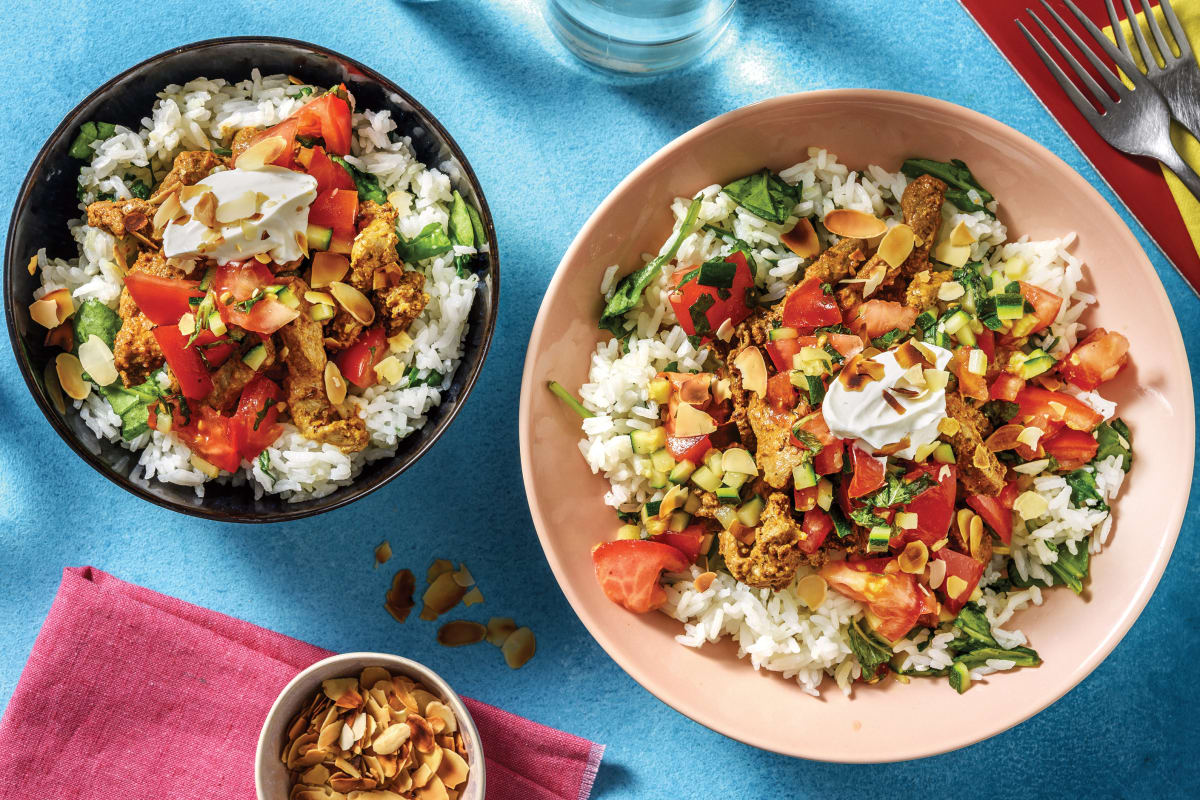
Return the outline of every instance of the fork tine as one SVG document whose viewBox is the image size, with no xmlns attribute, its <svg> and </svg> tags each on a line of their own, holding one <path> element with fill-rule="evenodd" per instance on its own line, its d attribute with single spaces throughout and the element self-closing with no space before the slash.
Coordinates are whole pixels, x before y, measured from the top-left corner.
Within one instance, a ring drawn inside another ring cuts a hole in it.
<svg viewBox="0 0 1200 800">
<path fill-rule="evenodd" d="M 1158 62 L 1155 55 L 1143 33 L 1132 6 L 1131 0 L 1121 0 L 1134 39 L 1140 53 L 1147 72 L 1155 72 L 1159 67 Z"/>
<path fill-rule="evenodd" d="M 1117 77 L 1095 54 L 1093 49 L 1085 43 L 1075 31 L 1046 0 L 1041 0 L 1044 7 L 1054 18 L 1093 67 L 1101 76 L 1118 97 L 1129 89 L 1121 83 Z M 1082 74 L 1091 84 L 1094 91 L 1106 100 L 1110 99 L 1095 83 L 1084 69 Z M 1067 58 L 1071 57 L 1060 48 L 1060 52 Z M 1120 27 L 1115 29 L 1120 35 Z"/>
<path fill-rule="evenodd" d="M 1170 0 L 1160 0 L 1160 5 L 1167 23 L 1177 46 L 1180 52 L 1180 58 L 1186 58 L 1190 57 L 1192 53 L 1189 41 L 1178 20 L 1171 4 Z"/>
<path fill-rule="evenodd" d="M 1048 70 L 1081 114 L 1085 116 L 1091 124 L 1095 125 L 1100 116 L 1094 107 L 1085 97 L 1044 48 L 1030 33 L 1023 23 L 1018 18 L 1015 22 Z M 1030 14 L 1037 18 L 1030 9 Z"/>
<path fill-rule="evenodd" d="M 1149 0 L 1139 0 L 1143 15 L 1146 21 L 1164 65 L 1171 64 L 1175 59 L 1174 52 L 1166 40 L 1151 6 Z"/>
<path fill-rule="evenodd" d="M 1130 79 L 1136 85 L 1146 87 L 1150 86 L 1149 81 L 1137 67 L 1130 57 L 1124 55 L 1113 43 L 1072 0 L 1063 1 L 1101 48 Z M 1127 87 L 1122 86 L 1122 91 L 1128 91 Z"/>
<path fill-rule="evenodd" d="M 1120 24 L 1120 20 L 1117 15 L 1113 0 L 1105 0 L 1106 10 L 1116 43 L 1123 54 L 1132 60 L 1132 54 L 1129 48 L 1127 39 L 1124 35 Z"/>
</svg>

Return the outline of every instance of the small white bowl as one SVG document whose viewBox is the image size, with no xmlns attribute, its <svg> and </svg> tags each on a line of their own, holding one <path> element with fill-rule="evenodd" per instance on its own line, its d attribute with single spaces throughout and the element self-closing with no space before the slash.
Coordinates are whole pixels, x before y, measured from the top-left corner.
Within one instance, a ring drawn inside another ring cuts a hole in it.
<svg viewBox="0 0 1200 800">
<path fill-rule="evenodd" d="M 302 671 L 285 686 L 268 713 L 259 738 L 255 761 L 255 781 L 258 800 L 287 800 L 290 789 L 288 770 L 279 758 L 289 722 L 320 688 L 322 680 L 356 676 L 367 666 L 383 667 L 393 674 L 403 675 L 421 683 L 432 693 L 440 697 L 453 712 L 466 746 L 469 777 L 460 794 L 461 800 L 483 800 L 485 796 L 485 763 L 479 735 L 471 716 L 461 699 L 440 675 L 420 663 L 394 655 L 379 653 L 360 652 L 335 655 L 316 663 Z"/>
</svg>

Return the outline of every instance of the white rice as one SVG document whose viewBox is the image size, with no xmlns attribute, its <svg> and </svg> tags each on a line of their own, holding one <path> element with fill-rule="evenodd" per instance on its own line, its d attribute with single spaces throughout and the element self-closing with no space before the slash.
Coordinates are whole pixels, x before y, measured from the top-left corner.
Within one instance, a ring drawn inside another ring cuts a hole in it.
<svg viewBox="0 0 1200 800">
<path fill-rule="evenodd" d="M 811 613 L 798 599 L 793 585 L 779 592 L 745 587 L 723 571 L 705 593 L 695 592 L 693 580 L 700 570 L 694 566 L 690 575 L 670 578 L 664 612 L 683 623 L 685 632 L 676 637 L 681 644 L 695 648 L 729 635 L 753 666 L 794 678 L 804 691 L 816 694 L 826 674 L 846 693 L 861 670 L 848 645 L 846 626 L 863 608 L 832 589 L 821 606 Z M 611 485 L 604 502 L 618 510 L 633 511 L 664 493 L 649 487 L 649 458 L 633 454 L 628 433 L 658 425 L 658 408 L 645 394 L 649 379 L 675 361 L 681 371 L 703 369 L 708 352 L 694 347 L 676 321 L 666 295 L 670 270 L 664 270 L 629 315 L 637 323 L 625 354 L 615 338 L 597 344 L 580 398 L 596 416 L 583 421 L 579 447 L 594 473 L 603 473 Z M 728 230 L 750 245 L 759 268 L 756 281 L 767 301 L 781 298 L 809 264 L 780 244 L 780 235 L 794 225 L 798 216 L 822 215 L 835 208 L 851 208 L 900 221 L 899 199 L 909 179 L 872 165 L 863 173 L 852 171 L 823 149 L 810 148 L 808 159 L 778 173 L 786 182 L 803 184 L 801 201 L 784 225 L 767 222 L 743 210 L 716 185 L 703 188 L 699 220 Z M 1058 358 L 1072 348 L 1083 325 L 1077 319 L 1096 298 L 1078 290 L 1084 264 L 1069 252 L 1075 234 L 1045 241 L 1007 240 L 1007 229 L 995 216 L 981 211 L 964 214 L 948 203 L 943 206 L 943 224 L 948 231 L 961 222 L 976 236 L 970 259 L 985 262 L 985 273 L 1018 256 L 1028 265 L 1025 280 L 1067 299 L 1042 342 Z M 1021 578 L 1050 579 L 1046 566 L 1058 557 L 1048 543 L 1076 552 L 1089 539 L 1092 552 L 1098 552 L 1110 534 L 1112 521 L 1107 509 L 1071 507 L 1069 487 L 1061 476 L 1035 477 L 1034 488 L 1049 503 L 1046 515 L 1014 530 L 1011 554 Z M 1001 593 L 989 587 L 1006 576 L 1003 556 L 997 556 L 985 571 L 979 599 L 999 644 L 1006 648 L 1027 644 L 1023 632 L 1003 628 L 1020 609 L 1043 602 L 1038 586 Z M 902 639 L 893 646 L 904 670 L 946 669 L 955 657 L 947 648 L 955 634 L 922 632 L 915 640 Z M 677 255 L 678 264 L 697 264 L 729 251 L 728 245 L 713 232 L 701 228 L 684 239 Z M 1116 455 L 1095 468 L 1098 488 L 1109 501 L 1116 497 L 1125 475 Z M 1075 393 L 1109 420 L 1117 406 L 1093 392 Z M 658 252 L 664 252 L 677 232 L 692 198 L 674 199 L 675 230 Z M 606 268 L 599 290 L 608 299 L 616 287 L 619 267 Z M 973 680 L 1013 665 L 994 658 L 971 673 Z M 800 570 L 796 580 L 812 571 Z"/>
<path fill-rule="evenodd" d="M 414 344 L 396 357 L 406 369 L 435 370 L 444 377 L 438 386 L 375 386 L 353 399 L 371 437 L 367 450 L 347 455 L 334 447 L 307 440 L 290 424 L 267 452 L 269 461 L 266 471 L 260 463 L 245 464 L 237 475 L 221 474 L 219 482 L 250 483 L 257 498 L 270 492 L 292 502 L 321 497 L 352 481 L 367 462 L 393 455 L 400 441 L 424 425 L 428 411 L 439 403 L 458 366 L 478 276 L 458 276 L 453 258 L 476 252 L 473 248 L 457 246 L 454 251 L 416 265 L 425 275 L 429 303 L 408 331 Z M 127 175 L 153 186 L 170 168 L 176 153 L 186 149 L 208 149 L 244 126 L 273 126 L 311 99 L 283 75 L 262 76 L 256 69 L 248 80 L 237 83 L 199 78 L 182 85 L 167 85 L 137 132 L 119 125 L 112 136 L 92 145 L 96 155 L 81 170 L 82 210 L 102 192 L 129 199 Z M 352 117 L 354 137 L 350 162 L 375 175 L 385 193 L 399 192 L 409 201 L 397 224 L 400 234 L 411 239 L 432 221 L 447 226 L 452 198 L 452 164 L 431 168 L 417 161 L 410 138 L 399 133 L 389 111 L 357 110 Z M 79 257 L 68 260 L 48 257 L 44 249 L 37 254 L 43 283 L 34 298 L 54 289 L 68 287 L 77 304 L 95 298 L 115 309 L 123 283 L 113 257 L 114 238 L 106 232 L 87 226 L 83 218 L 70 221 L 69 229 L 78 246 Z M 190 486 L 201 496 L 208 478 L 189 463 L 190 450 L 174 435 L 152 431 L 128 443 L 121 440 L 119 420 L 103 398 L 95 393 L 77 406 L 86 424 L 100 437 L 141 453 L 138 462 L 143 478 Z"/>
</svg>

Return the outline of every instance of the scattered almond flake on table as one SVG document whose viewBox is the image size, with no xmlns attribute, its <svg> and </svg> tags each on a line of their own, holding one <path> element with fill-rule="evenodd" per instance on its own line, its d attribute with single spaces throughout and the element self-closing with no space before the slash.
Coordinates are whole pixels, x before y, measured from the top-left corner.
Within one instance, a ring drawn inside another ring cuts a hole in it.
<svg viewBox="0 0 1200 800">
<path fill-rule="evenodd" d="M 484 640 L 487 635 L 487 628 L 478 622 L 463 620 L 455 620 L 442 625 L 437 634 L 437 639 L 440 645 L 454 647 L 475 644 Z"/>
<path fill-rule="evenodd" d="M 519 669 L 535 655 L 536 649 L 536 642 L 533 632 L 527 627 L 521 627 L 511 633 L 505 640 L 501 648 L 502 653 L 508 666 L 512 669 Z"/>
<path fill-rule="evenodd" d="M 427 582 L 431 584 L 441 575 L 450 572 L 454 570 L 453 562 L 445 559 L 436 559 L 427 571 Z"/>
<path fill-rule="evenodd" d="M 399 622 L 404 623 L 415 604 L 413 598 L 415 587 L 415 577 L 409 569 L 400 569 L 394 576 L 391 587 L 385 598 L 384 608 Z"/>
<path fill-rule="evenodd" d="M 385 563 L 392 557 L 392 550 L 389 542 L 385 540 L 376 547 L 374 551 L 375 563 L 376 568 Z"/>
<path fill-rule="evenodd" d="M 366 667 L 358 678 L 329 679 L 292 721 L 287 730 L 287 740 L 280 757 L 289 771 L 291 787 L 288 800 L 328 800 L 342 796 L 385 798 L 415 797 L 457 799 L 469 777 L 466 746 L 450 707 L 421 684 L 378 667 Z"/>
<path fill-rule="evenodd" d="M 487 624 L 487 641 L 498 648 L 502 647 L 505 641 L 517 628 L 514 621 L 510 618 L 492 617 Z"/>
<path fill-rule="evenodd" d="M 463 604 L 469 607 L 484 602 L 484 598 L 478 586 L 475 586 L 463 597 Z"/>
</svg>

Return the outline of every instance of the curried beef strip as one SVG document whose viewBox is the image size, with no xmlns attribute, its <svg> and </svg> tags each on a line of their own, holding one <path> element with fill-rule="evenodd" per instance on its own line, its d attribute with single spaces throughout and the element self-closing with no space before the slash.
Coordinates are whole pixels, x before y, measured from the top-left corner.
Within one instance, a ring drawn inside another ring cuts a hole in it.
<svg viewBox="0 0 1200 800">
<path fill-rule="evenodd" d="M 959 431 L 949 439 L 955 454 L 963 486 L 971 494 L 997 495 L 1004 488 L 1006 469 L 998 460 L 995 454 L 988 450 L 983 441 L 988 423 L 982 413 L 967 404 L 958 392 L 946 392 L 947 415 L 959 423 Z"/>
</svg>

